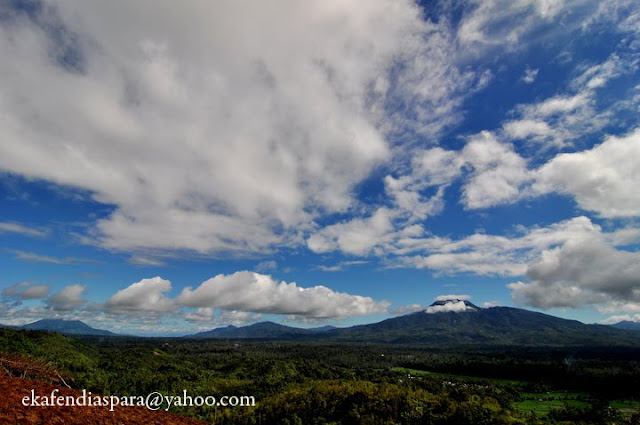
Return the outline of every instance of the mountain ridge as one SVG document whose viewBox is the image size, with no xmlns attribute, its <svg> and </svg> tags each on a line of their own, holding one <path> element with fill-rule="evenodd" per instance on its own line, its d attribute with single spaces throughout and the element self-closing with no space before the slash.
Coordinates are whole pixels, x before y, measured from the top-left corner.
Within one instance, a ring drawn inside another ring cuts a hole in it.
<svg viewBox="0 0 640 425">
<path fill-rule="evenodd" d="M 441 345 L 522 345 L 529 346 L 552 345 L 640 345 L 640 339 L 636 333 L 606 325 L 586 324 L 576 320 L 566 319 L 528 310 L 510 307 L 481 308 L 465 300 L 437 301 L 424 310 L 387 319 L 380 322 L 327 330 L 322 332 L 276 324 L 272 322 L 261 322 L 246 326 L 219 328 L 184 337 L 189 338 L 268 339 L 333 341 L 338 342 L 391 343 Z M 455 304 L 462 302 L 465 310 L 456 310 Z M 452 308 L 452 311 L 428 309 L 433 308 Z"/>
<path fill-rule="evenodd" d="M 10 327 L 14 329 L 34 330 L 58 332 L 63 334 L 72 335 L 84 335 L 107 336 L 117 336 L 117 334 L 113 332 L 101 329 L 94 328 L 79 320 L 49 319 L 43 319 L 20 326 Z"/>
</svg>

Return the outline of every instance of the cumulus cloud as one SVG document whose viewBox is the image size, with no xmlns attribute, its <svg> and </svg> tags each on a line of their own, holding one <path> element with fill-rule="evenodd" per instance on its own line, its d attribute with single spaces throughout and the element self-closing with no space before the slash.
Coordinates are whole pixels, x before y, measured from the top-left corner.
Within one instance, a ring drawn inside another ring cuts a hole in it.
<svg viewBox="0 0 640 425">
<path fill-rule="evenodd" d="M 634 227 L 607 233 L 585 216 L 581 216 L 544 227 L 535 226 L 530 228 L 520 227 L 516 228 L 516 233 L 509 236 L 485 234 L 476 234 L 456 240 L 446 238 L 429 236 L 401 239 L 389 248 L 391 253 L 398 256 L 397 260 L 407 266 L 430 269 L 445 273 L 470 273 L 486 275 L 520 276 L 525 274 L 529 264 L 537 260 L 543 251 L 560 246 L 571 240 L 581 240 L 589 237 L 600 238 L 614 245 L 627 245 L 640 242 L 640 236 Z"/>
<path fill-rule="evenodd" d="M 586 210 L 593 211 L 606 218 L 640 216 L 640 191 L 636 190 L 640 183 L 640 170 L 636 160 L 640 157 L 640 130 L 636 130 L 625 136 L 619 137 L 611 136 L 606 138 L 604 142 L 588 150 L 580 152 L 560 154 L 541 167 L 536 173 L 537 178 L 534 188 L 538 193 L 560 192 L 574 196 L 580 207 Z"/>
<path fill-rule="evenodd" d="M 519 120 L 509 121 L 503 124 L 503 130 L 510 139 L 523 139 L 532 138 L 535 140 L 543 140 L 553 135 L 553 129 L 545 121 L 534 119 L 521 119 Z"/>
<path fill-rule="evenodd" d="M 463 190 L 462 202 L 468 209 L 478 209 L 515 201 L 520 197 L 523 189 L 531 180 L 531 174 L 524 159 L 514 151 L 512 145 L 499 142 L 493 133 L 484 131 L 471 137 L 462 151 L 451 151 L 440 148 L 431 148 L 416 152 L 408 172 L 398 177 L 388 175 L 384 178 L 386 192 L 393 206 L 377 208 L 369 217 L 359 217 L 326 226 L 312 234 L 307 241 L 307 246 L 317 254 L 338 250 L 351 255 L 365 256 L 370 254 L 381 255 L 396 241 L 410 240 L 424 233 L 424 228 L 418 222 L 438 213 L 444 208 L 444 193 L 449 185 L 468 171 Z M 448 261 L 447 259 L 434 257 L 430 261 Z"/>
<path fill-rule="evenodd" d="M 614 246 L 632 245 L 640 242 L 640 229 L 630 226 L 606 232 L 586 216 L 579 216 L 545 226 L 517 226 L 505 235 L 478 233 L 458 239 L 436 236 L 430 233 L 422 226 L 417 224 L 396 229 L 389 225 L 384 227 L 384 233 L 375 236 L 378 227 L 353 220 L 326 228 L 314 235 L 310 241 L 310 247 L 317 252 L 340 251 L 354 255 L 365 255 L 374 254 L 385 258 L 388 267 L 409 267 L 433 270 L 439 273 L 470 273 L 482 275 L 519 276 L 525 275 L 530 264 L 536 261 L 543 251 L 560 246 L 571 240 L 581 240 L 589 237 L 598 238 Z M 351 245 L 350 231 L 354 231 L 354 240 L 362 242 L 362 245 Z M 361 229 L 362 234 L 357 234 L 356 229 Z M 360 226 L 350 227 L 358 222 Z M 368 249 L 353 249 L 364 247 Z"/>
<path fill-rule="evenodd" d="M 410 304 L 408 305 L 402 305 L 395 308 L 390 311 L 391 314 L 396 315 L 401 315 L 425 310 L 423 306 L 419 304 Z"/>
<path fill-rule="evenodd" d="M 465 206 L 471 209 L 486 208 L 499 204 L 511 202 L 517 199 L 521 189 L 531 178 L 525 160 L 516 152 L 511 144 L 500 142 L 493 132 L 483 131 L 470 137 L 464 148 L 460 151 L 445 150 L 441 148 L 431 148 L 416 152 L 412 164 L 411 173 L 399 178 L 386 177 L 385 186 L 389 195 L 395 200 L 400 210 L 418 211 L 418 217 L 422 219 L 441 211 L 443 207 L 442 196 L 445 188 L 468 171 L 464 185 L 462 201 Z M 420 192 L 432 187 L 440 188 L 432 198 L 419 197 Z"/>
<path fill-rule="evenodd" d="M 197 323 L 206 324 L 208 327 L 213 326 L 229 325 L 238 326 L 246 325 L 248 323 L 255 322 L 261 319 L 262 315 L 249 312 L 239 311 L 217 311 L 211 307 L 199 307 L 195 311 L 186 313 L 184 318 L 188 321 Z"/>
<path fill-rule="evenodd" d="M 311 235 L 307 242 L 307 246 L 315 253 L 321 253 L 339 250 L 349 254 L 360 255 L 368 255 L 372 250 L 386 241 L 390 241 L 393 237 L 395 228 L 393 220 L 399 213 L 396 211 L 381 207 L 370 217 L 362 219 L 358 218 L 344 222 L 327 226 L 323 229 Z"/>
<path fill-rule="evenodd" d="M 624 321 L 632 322 L 636 322 L 636 323 L 640 322 L 640 314 L 628 315 L 630 314 L 627 314 L 623 315 L 615 315 L 607 318 L 601 321 L 602 324 L 615 324 Z"/>
<path fill-rule="evenodd" d="M 157 277 L 147 279 L 143 279 L 130 285 L 128 287 L 118 291 L 105 302 L 105 310 L 116 313 L 145 313 L 150 314 L 167 312 L 175 308 L 173 301 L 164 294 L 171 290 L 171 285 L 170 281 Z"/>
<path fill-rule="evenodd" d="M 522 186 L 531 179 L 524 159 L 514 151 L 512 146 L 498 141 L 493 133 L 484 131 L 472 137 L 462 152 L 462 156 L 467 164 L 473 168 L 473 172 L 463 188 L 463 203 L 470 209 L 484 208 L 516 200 L 520 195 Z"/>
<path fill-rule="evenodd" d="M 258 313 L 285 314 L 301 316 L 309 318 L 338 318 L 386 312 L 389 305 L 386 301 L 375 302 L 372 298 L 336 292 L 324 286 L 300 287 L 295 283 L 277 282 L 269 276 L 245 271 L 227 275 L 218 275 L 204 282 L 194 289 L 190 287 L 184 289 L 176 300 L 180 305 L 199 308 L 203 307 L 216 308 L 232 311 L 248 311 Z"/>
<path fill-rule="evenodd" d="M 36 285 L 28 288 L 23 291 L 19 296 L 23 299 L 40 299 L 45 298 L 49 295 L 50 287 L 47 285 Z"/>
<path fill-rule="evenodd" d="M 175 4 L 171 2 L 55 2 L 29 11 L 9 10 L 11 18 L 0 23 L 0 56 L 13 59 L 1 63 L 0 129 L 6 142 L 0 148 L 0 168 L 4 171 L 86 190 L 95 201 L 115 207 L 110 215 L 97 221 L 88 236 L 93 243 L 114 250 L 138 252 L 187 250 L 207 254 L 227 251 L 264 252 L 273 247 L 301 243 L 300 232 L 312 228 L 314 219 L 323 214 L 345 212 L 354 205 L 353 188 L 378 165 L 390 159 L 389 138 L 401 136 L 433 137 L 459 119 L 461 101 L 486 79 L 472 71 L 462 71 L 453 61 L 456 45 L 445 18 L 437 23 L 426 21 L 419 7 L 409 0 L 374 0 L 365 2 L 315 1 L 302 5 L 290 0 L 280 0 L 247 8 L 233 2 Z"/>
<path fill-rule="evenodd" d="M 626 303 L 640 303 L 640 253 L 617 249 L 599 238 L 588 237 L 572 239 L 560 247 L 544 251 L 538 260 L 529 266 L 527 272 L 528 282 L 516 282 L 508 285 L 514 301 L 541 308 L 566 307 L 580 307 L 586 305 L 613 303 L 618 311 Z"/>
<path fill-rule="evenodd" d="M 46 302 L 48 308 L 61 311 L 71 311 L 85 304 L 87 300 L 82 296 L 87 292 L 87 288 L 85 285 L 76 284 L 67 286 L 49 297 Z"/>
</svg>

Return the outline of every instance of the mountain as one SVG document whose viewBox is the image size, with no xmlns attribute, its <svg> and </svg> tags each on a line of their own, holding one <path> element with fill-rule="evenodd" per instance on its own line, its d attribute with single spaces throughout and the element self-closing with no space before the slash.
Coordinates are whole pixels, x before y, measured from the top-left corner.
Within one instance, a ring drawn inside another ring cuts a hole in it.
<svg viewBox="0 0 640 425">
<path fill-rule="evenodd" d="M 640 322 L 626 321 L 622 321 L 611 325 L 610 326 L 618 329 L 635 330 L 640 330 Z"/>
<path fill-rule="evenodd" d="M 324 326 L 312 328 L 310 328 L 307 330 L 318 332 L 325 332 L 330 331 L 335 329 L 339 329 L 336 327 L 331 325 L 328 325 Z"/>
<path fill-rule="evenodd" d="M 53 331 L 65 334 L 78 335 L 114 336 L 117 334 L 108 331 L 94 328 L 81 321 L 77 320 L 45 319 L 17 327 L 19 329 L 25 329 L 47 331 Z"/>
<path fill-rule="evenodd" d="M 422 311 L 388 319 L 377 323 L 326 330 L 322 332 L 280 325 L 270 322 L 264 322 L 242 327 L 231 326 L 200 333 L 191 336 L 201 338 L 240 338 L 314 340 L 341 342 L 424 344 L 432 346 L 472 345 L 499 346 L 517 345 L 522 346 L 593 346 L 623 345 L 640 346 L 640 337 L 637 333 L 604 325 L 588 325 L 575 320 L 568 320 L 541 313 L 510 307 L 481 308 L 465 300 L 446 300 L 437 301 Z"/>
<path fill-rule="evenodd" d="M 248 326 L 238 327 L 231 325 L 226 327 L 218 328 L 190 335 L 187 337 L 200 338 L 218 338 L 241 339 L 249 338 L 262 339 L 294 339 L 305 336 L 311 335 L 319 331 L 309 330 L 277 324 L 272 322 L 267 321 L 253 324 Z"/>
<path fill-rule="evenodd" d="M 345 329 L 335 336 L 339 340 L 365 340 L 373 342 L 404 343 L 418 343 L 434 345 L 522 345 L 528 346 L 571 345 L 592 345 L 625 344 L 640 345 L 640 338 L 626 331 L 602 325 L 587 325 L 575 320 L 568 320 L 536 312 L 511 307 L 495 307 L 484 309 L 472 305 L 465 311 L 439 311 L 434 312 L 422 311 L 368 325 L 363 325 Z"/>
</svg>

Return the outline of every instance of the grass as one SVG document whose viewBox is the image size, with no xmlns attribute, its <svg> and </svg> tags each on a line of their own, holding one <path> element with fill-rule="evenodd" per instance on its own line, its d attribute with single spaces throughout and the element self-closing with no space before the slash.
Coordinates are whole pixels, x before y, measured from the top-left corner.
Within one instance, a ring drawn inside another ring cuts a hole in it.
<svg viewBox="0 0 640 425">
<path fill-rule="evenodd" d="M 511 380 L 462 375 L 441 373 L 420 370 L 400 367 L 394 367 L 391 371 L 418 376 L 425 376 L 435 378 L 473 383 L 487 383 L 520 387 L 526 385 L 527 381 Z"/>
<path fill-rule="evenodd" d="M 551 410 L 564 407 L 565 406 L 582 408 L 586 408 L 590 406 L 589 397 L 588 393 L 572 392 L 567 392 L 558 391 L 539 394 L 537 393 L 529 393 L 525 392 L 521 393 L 522 401 L 513 403 L 514 409 L 527 412 L 533 412 L 539 417 L 547 415 Z"/>
<path fill-rule="evenodd" d="M 520 391 L 521 401 L 513 402 L 513 408 L 518 411 L 534 413 L 537 417 L 544 417 L 552 410 L 567 406 L 581 408 L 588 408 L 591 404 L 591 398 L 588 393 L 580 392 L 558 391 L 538 393 Z M 462 375 L 441 373 L 400 367 L 394 367 L 392 371 L 408 375 L 471 383 L 483 383 L 503 385 L 518 388 L 522 388 L 530 382 L 525 381 L 501 379 Z M 640 409 L 640 401 L 628 400 L 612 400 L 609 405 L 625 416 L 629 417 Z"/>
</svg>

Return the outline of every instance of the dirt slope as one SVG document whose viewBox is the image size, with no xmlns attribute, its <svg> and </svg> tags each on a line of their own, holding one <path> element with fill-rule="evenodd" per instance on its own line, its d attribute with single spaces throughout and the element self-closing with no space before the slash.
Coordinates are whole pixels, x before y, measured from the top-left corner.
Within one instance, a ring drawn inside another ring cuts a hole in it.
<svg viewBox="0 0 640 425">
<path fill-rule="evenodd" d="M 56 406 L 26 407 L 22 404 L 23 397 L 30 396 L 31 390 L 35 388 L 35 395 L 48 395 L 56 388 L 60 389 L 58 395 L 65 396 L 70 395 L 76 397 L 82 395 L 81 391 L 72 390 L 54 385 L 32 380 L 0 376 L 0 424 L 35 424 L 58 425 L 76 424 L 81 425 L 103 424 L 122 425 L 162 425 L 166 424 L 195 425 L 204 425 L 208 423 L 187 417 L 162 411 L 151 411 L 143 407 L 116 407 L 114 412 L 110 412 L 108 407 L 60 407 Z"/>
</svg>

